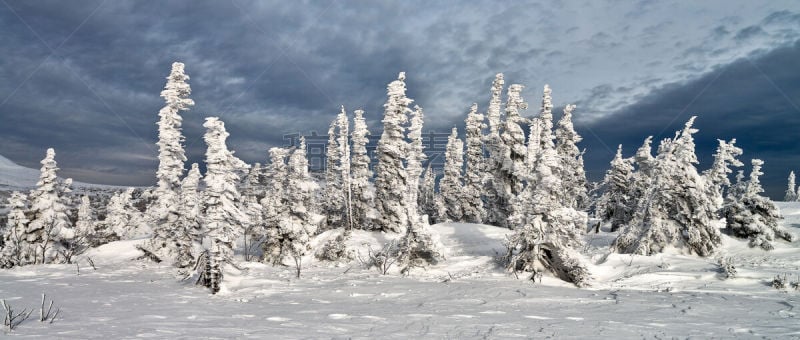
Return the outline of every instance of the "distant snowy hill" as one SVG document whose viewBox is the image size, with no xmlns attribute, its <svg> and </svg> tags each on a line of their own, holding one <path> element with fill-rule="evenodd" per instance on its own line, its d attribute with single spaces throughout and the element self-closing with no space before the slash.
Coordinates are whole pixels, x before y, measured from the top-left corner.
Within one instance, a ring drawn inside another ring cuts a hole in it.
<svg viewBox="0 0 800 340">
<path fill-rule="evenodd" d="M 24 167 L 17 164 L 1 155 L 0 156 L 0 187 L 4 186 L 13 187 L 32 187 L 36 185 L 39 175 L 39 170 Z"/>
</svg>

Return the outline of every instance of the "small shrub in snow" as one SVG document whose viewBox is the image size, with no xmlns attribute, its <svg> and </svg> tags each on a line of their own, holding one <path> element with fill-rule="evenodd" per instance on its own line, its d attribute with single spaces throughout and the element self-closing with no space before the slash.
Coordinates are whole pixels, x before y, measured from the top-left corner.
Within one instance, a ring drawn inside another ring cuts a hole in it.
<svg viewBox="0 0 800 340">
<path fill-rule="evenodd" d="M 381 274 L 386 275 L 394 264 L 398 261 L 398 240 L 392 240 L 387 242 L 379 249 L 375 250 L 369 244 L 368 247 L 367 259 L 362 258 L 359 253 L 358 260 L 364 265 L 366 269 L 376 268 Z"/>
<path fill-rule="evenodd" d="M 397 257 L 403 267 L 401 272 L 406 274 L 413 268 L 417 267 L 422 268 L 428 265 L 435 265 L 444 259 L 442 251 L 442 247 L 438 239 L 427 223 L 427 217 L 423 217 L 413 216 L 418 221 L 410 226 L 403 237 L 399 241 Z"/>
<path fill-rule="evenodd" d="M 3 319 L 3 323 L 8 331 L 14 330 L 19 324 L 28 319 L 33 311 L 33 309 L 30 310 L 24 309 L 20 312 L 14 312 L 13 308 L 4 300 L 0 300 L 0 304 L 1 303 L 5 312 L 5 315 Z"/>
<path fill-rule="evenodd" d="M 720 272 L 725 279 L 731 279 L 736 277 L 737 271 L 731 258 L 720 258 L 718 263 Z"/>
<path fill-rule="evenodd" d="M 781 275 L 776 275 L 773 279 L 771 283 L 771 285 L 773 288 L 782 290 L 787 288 L 788 283 L 787 275 L 783 273 L 782 277 Z"/>
<path fill-rule="evenodd" d="M 335 262 L 347 262 L 355 259 L 355 252 L 347 247 L 346 242 L 351 238 L 351 232 L 347 230 L 328 240 L 315 255 L 320 260 Z"/>
</svg>

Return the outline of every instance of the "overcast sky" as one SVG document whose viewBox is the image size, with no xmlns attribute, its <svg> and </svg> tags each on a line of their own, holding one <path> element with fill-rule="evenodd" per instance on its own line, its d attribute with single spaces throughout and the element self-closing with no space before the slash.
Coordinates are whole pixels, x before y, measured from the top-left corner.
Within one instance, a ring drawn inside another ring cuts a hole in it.
<svg viewBox="0 0 800 340">
<path fill-rule="evenodd" d="M 531 106 L 526 115 L 536 115 L 544 83 L 551 84 L 555 106 L 576 103 L 576 128 L 585 138 L 587 167 L 592 180 L 600 179 L 618 143 L 623 143 L 626 155 L 631 155 L 646 136 L 669 137 L 692 115 L 698 115 L 698 154 L 703 169 L 709 163 L 717 138 L 736 138 L 745 151 L 744 162 L 757 156 L 766 160 L 764 181 L 772 197 L 781 196 L 789 170 L 800 170 L 800 69 L 800 1 L 630 1 L 510 2 L 398 1 L 393 4 L 364 1 L 199 1 L 142 2 L 126 1 L 0 1 L 0 153 L 22 165 L 36 167 L 48 147 L 55 147 L 62 174 L 86 182 L 129 185 L 155 184 L 157 111 L 164 105 L 159 95 L 173 61 L 184 61 L 197 105 L 184 115 L 187 150 L 190 161 L 203 161 L 202 122 L 205 116 L 221 116 L 231 133 L 229 144 L 246 162 L 264 162 L 267 148 L 284 144 L 282 134 L 315 130 L 323 132 L 342 104 L 349 110 L 364 108 L 373 128 L 378 128 L 387 85 L 401 71 L 407 72 L 408 94 L 426 111 L 426 130 L 446 130 L 455 125 L 461 129 L 468 107 L 476 101 L 485 112 L 494 73 L 504 72 L 507 82 L 527 85 L 523 95 Z"/>
</svg>

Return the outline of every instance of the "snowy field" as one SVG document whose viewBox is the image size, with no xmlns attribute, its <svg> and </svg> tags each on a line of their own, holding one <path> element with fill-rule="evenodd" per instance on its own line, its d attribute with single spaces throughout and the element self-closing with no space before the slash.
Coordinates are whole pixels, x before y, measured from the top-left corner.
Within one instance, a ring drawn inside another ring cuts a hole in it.
<svg viewBox="0 0 800 340">
<path fill-rule="evenodd" d="M 426 270 L 419 269 L 406 278 L 395 273 L 385 276 L 362 267 L 358 261 L 337 266 L 308 259 L 301 279 L 294 278 L 294 268 L 245 263 L 245 271 L 228 275 L 221 292 L 215 296 L 189 282 L 182 282 L 169 266 L 131 260 L 140 254 L 133 248 L 137 241 L 115 242 L 86 253 L 98 267 L 94 271 L 82 260 L 79 274 L 75 265 L 29 266 L 0 271 L 0 296 L 16 309 L 37 308 L 43 292 L 63 309 L 54 324 L 41 323 L 33 316 L 12 332 L 1 332 L 2 337 L 19 338 L 353 338 L 500 338 L 723 338 L 800 338 L 800 292 L 769 287 L 773 276 L 786 273 L 791 280 L 800 274 L 800 244 L 777 243 L 775 251 L 768 252 L 748 248 L 745 241 L 725 237 L 722 257 L 731 258 L 739 273 L 735 279 L 724 280 L 718 271 L 717 258 L 700 258 L 675 252 L 651 257 L 613 254 L 605 257 L 613 233 L 587 234 L 588 247 L 583 251 L 592 259 L 593 283 L 589 289 L 579 289 L 548 276 L 536 285 L 527 280 L 528 274 L 517 279 L 497 265 L 497 255 L 505 250 L 502 241 L 507 230 L 489 226 L 462 224 L 442 224 L 434 226 L 447 250 L 447 261 Z M 783 224 L 800 234 L 800 203 L 778 203 L 785 217 Z M 382 234 L 355 232 L 352 244 L 365 255 L 367 242 L 375 247 L 385 241 Z M 320 235 L 319 243 L 331 233 Z"/>
</svg>

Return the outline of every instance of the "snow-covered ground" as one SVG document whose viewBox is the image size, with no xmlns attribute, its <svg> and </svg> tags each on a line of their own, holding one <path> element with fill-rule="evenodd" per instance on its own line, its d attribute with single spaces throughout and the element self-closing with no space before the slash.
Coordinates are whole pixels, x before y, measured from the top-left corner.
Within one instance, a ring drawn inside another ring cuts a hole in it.
<svg viewBox="0 0 800 340">
<path fill-rule="evenodd" d="M 294 268 L 245 263 L 243 272 L 229 274 L 219 295 L 179 279 L 169 266 L 132 260 L 140 254 L 133 248 L 137 241 L 116 242 L 88 252 L 98 269 L 93 271 L 84 260 L 80 262 L 80 275 L 75 265 L 46 265 L 0 270 L 0 296 L 15 308 L 38 308 L 41 293 L 47 293 L 63 311 L 54 324 L 40 323 L 32 317 L 15 330 L 0 335 L 21 338 L 329 338 L 601 338 L 726 338 L 731 337 L 800 338 L 799 291 L 780 291 L 769 286 L 774 275 L 787 273 L 790 279 L 800 275 L 800 244 L 778 243 L 771 253 L 748 248 L 745 241 L 725 237 L 724 251 L 718 256 L 732 259 L 738 271 L 738 278 L 723 280 L 718 271 L 717 259 L 683 255 L 676 252 L 652 257 L 605 254 L 614 234 L 588 234 L 585 252 L 591 257 L 594 282 L 589 289 L 579 289 L 546 275 L 541 283 L 532 284 L 525 275 L 517 279 L 497 265 L 497 256 L 504 251 L 503 240 L 507 230 L 489 226 L 462 224 L 442 224 L 434 226 L 447 250 L 447 261 L 426 270 L 417 269 L 407 278 L 395 273 L 386 276 L 364 268 L 357 262 L 335 265 L 308 259 L 301 279 L 294 278 Z M 365 256 L 367 242 L 374 248 L 386 241 L 386 234 L 356 232 L 351 243 Z M 800 235 L 800 203 L 778 203 L 786 217 L 782 223 Z M 316 242 L 335 235 L 323 234 Z"/>
</svg>

